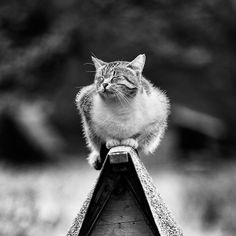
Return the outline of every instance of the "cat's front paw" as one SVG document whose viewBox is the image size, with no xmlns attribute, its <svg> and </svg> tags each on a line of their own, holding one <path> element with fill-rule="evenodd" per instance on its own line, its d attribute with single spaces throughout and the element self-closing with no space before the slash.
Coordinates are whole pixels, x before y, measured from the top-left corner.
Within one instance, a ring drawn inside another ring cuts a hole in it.
<svg viewBox="0 0 236 236">
<path fill-rule="evenodd" d="M 121 145 L 128 146 L 133 147 L 131 148 L 137 149 L 138 148 L 138 144 L 137 140 L 130 138 L 128 139 L 126 139 L 121 141 Z"/>
<path fill-rule="evenodd" d="M 115 139 L 111 139 L 106 141 L 106 145 L 107 149 L 111 149 L 113 147 L 120 146 L 120 141 Z"/>
<path fill-rule="evenodd" d="M 99 170 L 102 168 L 103 162 L 100 157 L 99 153 L 95 151 L 91 152 L 88 158 L 87 157 L 89 165 L 93 167 L 94 169 Z"/>
</svg>

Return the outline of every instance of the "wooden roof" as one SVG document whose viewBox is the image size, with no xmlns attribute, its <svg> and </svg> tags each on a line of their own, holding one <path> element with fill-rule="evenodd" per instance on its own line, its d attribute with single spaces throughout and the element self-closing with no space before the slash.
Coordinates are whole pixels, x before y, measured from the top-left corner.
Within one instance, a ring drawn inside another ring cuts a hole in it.
<svg viewBox="0 0 236 236">
<path fill-rule="evenodd" d="M 109 152 L 107 156 L 102 169 L 95 186 L 89 194 L 66 236 L 111 236 L 122 235 L 129 236 L 133 235 L 138 236 L 154 235 L 167 236 L 182 236 L 183 234 L 181 230 L 170 213 L 154 185 L 152 180 L 146 169 L 140 159 L 136 151 L 130 147 L 121 146 L 112 148 Z"/>
</svg>

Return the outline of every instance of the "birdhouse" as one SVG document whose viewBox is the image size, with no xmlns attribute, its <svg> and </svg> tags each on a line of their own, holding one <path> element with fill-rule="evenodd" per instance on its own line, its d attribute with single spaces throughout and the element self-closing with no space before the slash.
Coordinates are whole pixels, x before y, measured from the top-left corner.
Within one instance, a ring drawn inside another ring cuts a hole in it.
<svg viewBox="0 0 236 236">
<path fill-rule="evenodd" d="M 89 194 L 68 233 L 67 236 L 155 236 L 182 236 L 183 234 L 170 213 L 153 183 L 151 178 L 135 150 L 130 147 L 122 146 L 111 148 L 105 160 L 100 174 L 94 188 Z"/>
</svg>

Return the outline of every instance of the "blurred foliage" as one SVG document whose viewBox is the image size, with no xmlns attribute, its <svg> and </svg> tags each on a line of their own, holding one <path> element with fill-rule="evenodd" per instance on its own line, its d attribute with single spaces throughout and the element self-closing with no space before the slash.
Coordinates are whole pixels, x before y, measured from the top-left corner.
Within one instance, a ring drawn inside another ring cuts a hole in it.
<svg viewBox="0 0 236 236">
<path fill-rule="evenodd" d="M 235 65 L 236 57 L 236 49 L 235 45 L 236 35 L 236 5 L 234 0 L 201 0 L 196 1 L 176 0 L 172 1 L 154 0 L 148 1 L 138 0 L 105 1 L 45 0 L 32 0 L 16 1 L 10 0 L 0 2 L 0 51 L 1 55 L 0 64 L 0 86 L 1 98 L 0 111 L 10 106 L 13 100 L 20 103 L 30 100 L 49 102 L 52 110 L 50 117 L 51 121 L 72 144 L 81 134 L 79 120 L 75 110 L 74 98 L 79 87 L 92 83 L 93 75 L 85 72 L 94 70 L 93 66 L 85 64 L 90 61 L 90 55 L 94 54 L 105 61 L 110 61 L 119 59 L 130 60 L 140 53 L 146 53 L 147 61 L 144 74 L 157 85 L 166 90 L 173 104 L 180 104 L 224 120 L 230 132 L 230 140 L 234 143 L 236 139 L 235 81 L 236 71 Z"/>
<path fill-rule="evenodd" d="M 208 173 L 202 173 L 199 175 L 194 175 L 189 178 L 194 177 L 194 181 L 188 181 L 186 177 L 187 194 L 185 197 L 186 204 L 185 207 L 185 215 L 186 219 L 192 219 L 197 218 L 201 219 L 200 223 L 198 227 L 207 230 L 213 234 L 211 235 L 235 235 L 236 231 L 235 220 L 235 215 L 236 201 L 235 203 L 236 192 L 234 191 L 235 187 L 235 164 L 230 166 L 221 166 L 221 168 Z M 187 176 L 190 173 L 186 173 Z M 204 233 L 201 235 L 205 235 Z M 217 231 L 214 233 L 212 232 Z"/>
</svg>

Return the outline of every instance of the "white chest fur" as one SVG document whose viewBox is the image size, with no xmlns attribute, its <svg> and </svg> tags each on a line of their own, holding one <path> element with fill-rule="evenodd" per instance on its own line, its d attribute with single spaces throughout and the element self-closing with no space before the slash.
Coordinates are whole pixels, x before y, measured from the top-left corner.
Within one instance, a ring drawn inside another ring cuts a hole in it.
<svg viewBox="0 0 236 236">
<path fill-rule="evenodd" d="M 159 95 L 155 90 L 149 96 L 145 94 L 138 94 L 129 104 L 111 103 L 104 102 L 98 94 L 94 98 L 92 113 L 92 118 L 94 125 L 95 131 L 97 135 L 105 140 L 109 138 L 123 139 L 131 137 L 136 134 L 141 133 L 147 127 L 154 122 L 162 119 L 165 113 L 160 100 Z"/>
</svg>

